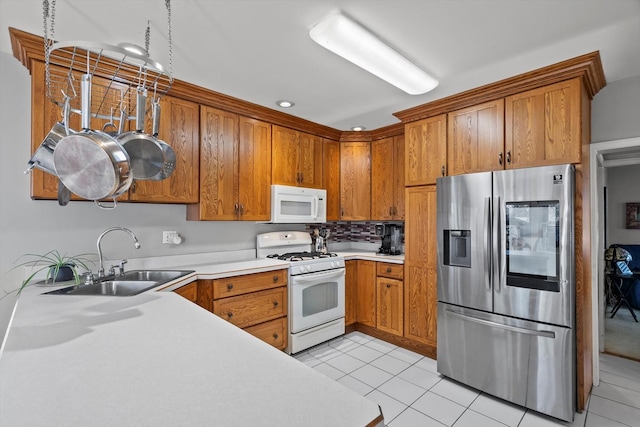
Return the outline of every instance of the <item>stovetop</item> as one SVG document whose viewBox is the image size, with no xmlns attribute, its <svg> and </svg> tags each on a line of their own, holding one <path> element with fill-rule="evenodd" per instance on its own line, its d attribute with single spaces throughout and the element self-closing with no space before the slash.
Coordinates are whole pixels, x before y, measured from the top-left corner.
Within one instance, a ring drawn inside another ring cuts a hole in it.
<svg viewBox="0 0 640 427">
<path fill-rule="evenodd" d="M 310 260 L 335 257 L 339 255 L 336 253 L 330 253 L 312 252 L 304 251 L 302 252 L 289 252 L 281 254 L 272 254 L 265 256 L 268 258 L 276 258 L 280 260 L 290 261 L 292 262 Z"/>
</svg>

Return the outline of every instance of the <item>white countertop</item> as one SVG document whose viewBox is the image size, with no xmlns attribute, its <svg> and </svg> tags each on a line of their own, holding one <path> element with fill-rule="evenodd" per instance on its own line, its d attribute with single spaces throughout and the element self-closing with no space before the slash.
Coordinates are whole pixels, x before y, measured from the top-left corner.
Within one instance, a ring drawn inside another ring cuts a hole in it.
<svg viewBox="0 0 640 427">
<path fill-rule="evenodd" d="M 374 403 L 172 292 L 149 292 L 129 297 L 39 295 L 49 289 L 32 286 L 25 289 L 19 300 L 0 363 L 0 426 L 212 426 L 369 426 L 379 415 L 379 407 Z"/>
<path fill-rule="evenodd" d="M 215 262 L 194 257 L 196 264 L 189 265 L 185 260 L 144 260 L 133 262 L 133 267 L 190 270 L 194 272 L 162 287 L 131 297 L 40 295 L 56 288 L 31 286 L 25 288 L 18 302 L 0 359 L 0 425 L 5 426 L 115 426 L 135 425 L 140 426 L 214 425 L 237 426 L 373 426 L 380 413 L 377 405 L 218 317 L 172 292 L 154 292 L 159 289 L 170 291 L 198 279 L 211 279 L 287 268 L 289 262 L 271 259 Z M 383 256 L 367 251 L 340 251 L 346 259 L 366 259 L 384 262 L 403 263 L 404 256 Z"/>
</svg>

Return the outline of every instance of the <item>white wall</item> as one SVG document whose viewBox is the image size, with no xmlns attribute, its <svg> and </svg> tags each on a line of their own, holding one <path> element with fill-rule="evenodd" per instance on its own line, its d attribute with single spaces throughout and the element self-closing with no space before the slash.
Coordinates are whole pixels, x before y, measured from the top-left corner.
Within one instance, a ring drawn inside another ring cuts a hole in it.
<svg viewBox="0 0 640 427">
<path fill-rule="evenodd" d="M 609 83 L 594 97 L 592 104 L 591 142 L 603 142 L 640 136 L 640 76 L 632 77 Z"/>
<path fill-rule="evenodd" d="M 0 51 L 0 150 L 0 297 L 6 291 L 15 289 L 20 282 L 10 270 L 19 256 L 26 253 L 43 253 L 55 248 L 70 255 L 87 252 L 97 253 L 96 240 L 102 231 L 111 226 L 121 226 L 129 228 L 136 233 L 142 246 L 139 250 L 134 250 L 130 237 L 123 233 L 111 233 L 103 239 L 102 249 L 105 257 L 110 259 L 212 252 L 255 248 L 255 236 L 259 233 L 283 229 L 304 230 L 304 225 L 272 225 L 249 222 L 206 222 L 186 221 L 186 205 L 175 205 L 122 203 L 114 210 L 108 211 L 100 209 L 91 202 L 72 202 L 63 208 L 55 201 L 31 200 L 29 196 L 30 176 L 24 174 L 30 155 L 30 74 L 14 57 Z M 15 299 L 8 297 L 0 300 L 0 337 L 2 337 Z M 180 246 L 161 244 L 162 230 L 176 230 L 184 238 Z"/>
<path fill-rule="evenodd" d="M 637 184 L 640 180 L 640 165 L 633 165 L 629 166 L 611 167 L 606 169 L 607 195 L 607 206 L 608 210 L 607 215 L 607 246 L 614 243 L 623 244 L 640 244 L 640 229 L 626 229 L 626 203 L 631 202 L 640 203 L 640 188 Z"/>
</svg>

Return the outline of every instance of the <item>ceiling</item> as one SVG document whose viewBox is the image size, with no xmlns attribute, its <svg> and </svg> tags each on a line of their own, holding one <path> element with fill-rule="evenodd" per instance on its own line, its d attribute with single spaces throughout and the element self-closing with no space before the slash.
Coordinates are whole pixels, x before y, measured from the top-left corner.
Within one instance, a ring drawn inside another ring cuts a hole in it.
<svg viewBox="0 0 640 427">
<path fill-rule="evenodd" d="M 342 130 L 358 125 L 373 129 L 399 122 L 392 113 L 597 50 L 599 50 L 608 83 L 640 74 L 640 0 L 172 0 L 173 74 L 175 78 L 274 109 L 276 100 L 287 99 L 296 102 L 294 107 L 283 111 L 308 120 Z M 111 44 L 129 42 L 144 46 L 144 35 L 148 20 L 151 27 L 150 56 L 165 66 L 169 65 L 167 13 L 164 0 L 56 0 L 55 39 L 65 41 L 95 41 Z M 308 37 L 308 30 L 330 11 L 337 8 L 359 22 L 439 80 L 440 86 L 424 95 L 408 95 L 317 45 Z M 0 51 L 11 54 L 8 26 L 43 36 L 42 0 L 0 0 Z"/>
</svg>

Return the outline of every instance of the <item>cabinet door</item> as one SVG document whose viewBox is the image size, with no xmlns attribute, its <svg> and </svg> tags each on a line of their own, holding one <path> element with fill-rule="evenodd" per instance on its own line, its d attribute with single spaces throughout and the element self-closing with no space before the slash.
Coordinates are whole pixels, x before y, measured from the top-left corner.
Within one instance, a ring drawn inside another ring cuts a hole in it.
<svg viewBox="0 0 640 427">
<path fill-rule="evenodd" d="M 341 192 L 341 219 L 358 221 L 361 220 L 368 220 L 370 216 L 370 203 L 371 199 L 370 194 L 370 142 L 347 142 L 340 144 L 341 170 L 340 182 Z"/>
<path fill-rule="evenodd" d="M 323 170 L 322 163 L 322 138 L 311 134 L 299 132 L 299 161 L 298 165 L 299 177 L 299 181 L 298 185 L 303 187 L 318 188 L 322 188 L 323 178 L 322 174 Z"/>
<path fill-rule="evenodd" d="M 505 128 L 506 168 L 519 168 L 533 166 L 568 163 L 581 163 L 581 129 L 581 84 L 579 78 L 547 86 L 507 97 L 505 107 Z"/>
<path fill-rule="evenodd" d="M 189 300 L 190 301 L 195 303 L 197 300 L 197 282 L 193 282 L 174 290 L 174 292 Z"/>
<path fill-rule="evenodd" d="M 239 216 L 240 220 L 259 221 L 269 221 L 271 216 L 270 194 L 271 178 L 271 151 L 272 147 L 271 138 L 271 124 L 250 118 L 240 117 L 239 122 Z"/>
<path fill-rule="evenodd" d="M 161 109 L 159 135 L 159 139 L 163 140 L 173 148 L 176 156 L 176 162 L 174 172 L 166 179 L 159 181 L 141 180 L 133 183 L 129 192 L 129 199 L 133 201 L 140 201 L 162 203 L 197 203 L 199 199 L 199 171 L 196 166 L 199 162 L 199 104 L 172 97 L 166 96 L 160 100 Z"/>
<path fill-rule="evenodd" d="M 357 303 L 356 316 L 358 322 L 369 326 L 376 327 L 376 270 L 375 261 L 357 260 Z"/>
<path fill-rule="evenodd" d="M 448 132 L 447 137 L 448 157 L 448 175 L 454 175 L 478 172 L 499 170 L 504 168 L 504 100 L 500 99 L 448 113 Z"/>
<path fill-rule="evenodd" d="M 299 137 L 298 132 L 281 126 L 273 125 L 272 130 L 272 184 L 297 186 L 299 179 L 298 163 L 299 147 Z"/>
<path fill-rule="evenodd" d="M 394 186 L 394 192 L 393 190 L 394 198 L 393 204 L 394 218 L 396 220 L 404 220 L 405 214 L 404 204 L 405 194 L 405 139 L 404 135 L 394 137 L 394 174 L 393 178 Z"/>
<path fill-rule="evenodd" d="M 382 277 L 378 277 L 377 281 L 376 298 L 377 302 L 376 307 L 376 315 L 377 329 L 397 335 L 403 336 L 403 282 L 400 280 Z"/>
<path fill-rule="evenodd" d="M 405 125 L 405 186 L 435 184 L 437 177 L 446 175 L 447 154 L 446 149 L 447 140 L 446 129 L 446 114 L 444 114 L 413 122 Z"/>
<path fill-rule="evenodd" d="M 371 142 L 371 220 L 390 220 L 394 219 L 394 192 L 396 187 L 396 183 L 394 177 L 395 172 L 394 167 L 394 140 L 392 137 Z"/>
<path fill-rule="evenodd" d="M 326 204 L 327 208 L 326 217 L 327 221 L 336 221 L 340 220 L 340 142 L 326 139 L 323 142 L 323 187 L 327 192 L 327 197 Z"/>
<path fill-rule="evenodd" d="M 187 206 L 187 218 L 191 220 L 237 220 L 238 182 L 239 159 L 238 150 L 238 116 L 231 113 L 202 105 L 201 110 L 200 185 L 200 204 Z"/>
<path fill-rule="evenodd" d="M 356 306 L 357 298 L 357 261 L 353 260 L 345 261 L 345 324 L 348 325 L 355 323 L 357 320 L 357 304 Z"/>
<path fill-rule="evenodd" d="M 255 325 L 260 323 L 282 317 L 287 315 L 287 287 L 281 287 L 274 289 L 226 298 L 213 301 L 213 313 L 235 325 L 242 328 Z"/>
<path fill-rule="evenodd" d="M 286 348 L 288 340 L 287 327 L 287 317 L 281 318 L 266 322 L 244 329 L 245 331 L 278 349 L 283 350 Z"/>
<path fill-rule="evenodd" d="M 436 186 L 407 187 L 405 200 L 407 212 L 413 212 L 405 219 L 405 265 L 404 284 L 405 288 L 404 297 L 404 337 L 435 346 L 436 336 L 437 301 L 436 272 L 437 265 L 436 212 Z"/>
</svg>

